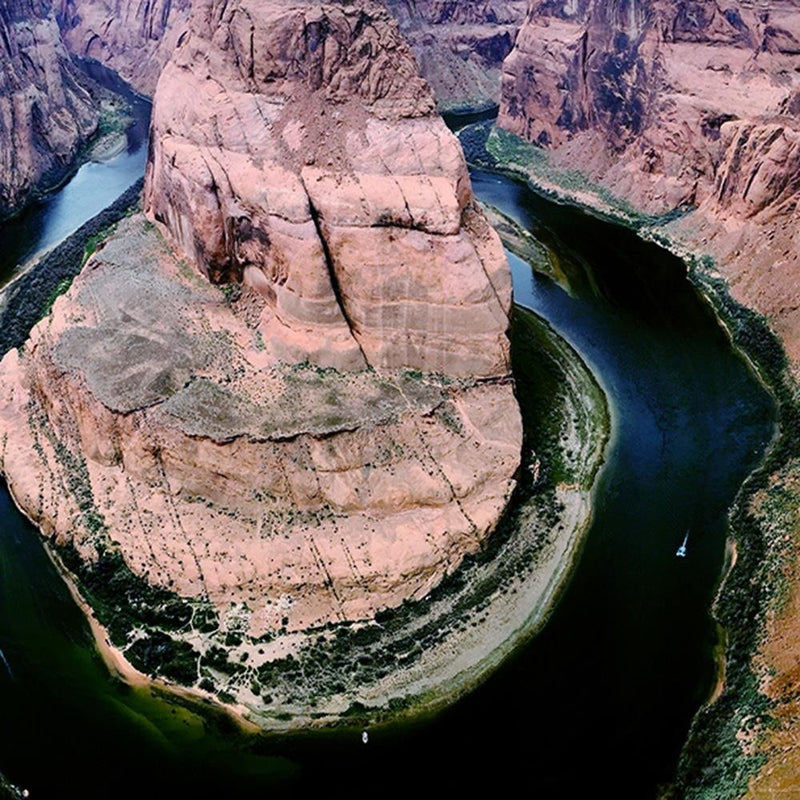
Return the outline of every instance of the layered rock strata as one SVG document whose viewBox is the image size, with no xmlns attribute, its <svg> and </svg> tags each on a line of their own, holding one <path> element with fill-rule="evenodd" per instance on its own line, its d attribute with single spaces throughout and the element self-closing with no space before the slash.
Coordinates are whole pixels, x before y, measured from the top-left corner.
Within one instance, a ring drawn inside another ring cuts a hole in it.
<svg viewBox="0 0 800 800">
<path fill-rule="evenodd" d="M 440 108 L 495 106 L 499 102 L 501 65 L 513 46 L 517 31 L 525 15 L 528 0 L 387 0 L 386 6 L 399 22 L 403 34 L 411 46 L 422 74 L 431 83 Z M 58 18 L 66 45 L 76 55 L 95 59 L 116 71 L 143 94 L 152 95 L 161 71 L 187 27 L 193 0 L 158 0 L 152 3 L 132 4 L 123 0 L 59 0 Z"/>
<path fill-rule="evenodd" d="M 50 3 L 37 0 L 11 0 L 0 5 L 0 52 L 4 66 L 0 72 L 0 217 L 15 211 L 38 192 L 46 191 L 62 180 L 71 168 L 81 147 L 96 130 L 100 116 L 97 104 L 88 91 L 62 43 Z"/>
<path fill-rule="evenodd" d="M 411 46 L 422 74 L 432 85 L 439 106 L 445 109 L 472 108 L 497 105 L 500 99 L 501 69 L 504 60 L 511 50 L 527 9 L 527 0 L 387 0 L 386 5 L 399 22 L 402 33 Z"/>
<path fill-rule="evenodd" d="M 800 115 L 800 6 L 792 0 L 770 0 L 758 3 L 711 0 L 699 2 L 612 2 L 544 0 L 534 3 L 505 66 L 500 125 L 550 150 L 544 181 L 558 183 L 581 202 L 604 204 L 612 194 L 628 203 L 625 216 L 685 252 L 708 257 L 696 260 L 702 279 L 715 286 L 721 274 L 735 299 L 765 316 L 788 353 L 788 375 L 781 375 L 781 355 L 761 333 L 748 329 L 745 344 L 758 354 L 770 353 L 766 369 L 778 390 L 784 414 L 781 442 L 769 465 L 773 472 L 748 505 L 747 523 L 758 535 L 757 550 L 739 555 L 750 571 L 746 578 L 734 571 L 723 593 L 723 605 L 742 611 L 736 586 L 761 593 L 755 621 L 752 603 L 733 626 L 759 625 L 757 652 L 750 667 L 767 699 L 743 692 L 728 695 L 700 721 L 717 717 L 726 728 L 718 742 L 701 725 L 692 752 L 695 779 L 706 793 L 735 792 L 730 777 L 739 769 L 751 772 L 758 759 L 765 763 L 750 783 L 748 797 L 766 797 L 793 791 L 800 771 L 798 680 L 800 578 L 797 542 L 800 475 L 792 429 L 800 365 L 800 231 L 798 226 Z M 755 655 L 738 651 L 728 669 L 741 670 L 743 658 Z M 738 746 L 748 758 L 747 764 L 733 759 Z M 753 707 L 762 721 L 770 715 L 770 724 L 754 724 Z M 773 594 L 777 575 L 783 575 L 781 592 Z"/>
<path fill-rule="evenodd" d="M 119 552 L 132 573 L 184 597 L 213 604 L 221 621 L 245 618 L 248 635 L 371 617 L 380 609 L 424 595 L 492 530 L 510 497 L 520 456 L 521 425 L 509 371 L 507 330 L 511 291 L 509 270 L 499 241 L 474 202 L 461 150 L 433 109 L 433 98 L 389 15 L 374 3 L 196 2 L 190 31 L 162 75 L 156 95 L 145 196 L 147 217 L 126 220 L 20 349 L 2 362 L 3 469 L 18 502 L 49 536 L 72 545 L 89 565 L 108 551 Z"/>
<path fill-rule="evenodd" d="M 127 0 L 57 0 L 57 14 L 64 41 L 71 52 L 81 57 L 95 59 L 118 73 L 138 91 L 149 96 L 153 94 L 161 71 L 186 28 L 191 8 L 191 0 L 156 0 L 144 3 L 132 3 Z"/>
<path fill-rule="evenodd" d="M 644 214 L 661 215 L 680 209 L 697 211 L 673 226 L 678 237 L 716 257 L 737 298 L 770 317 L 795 364 L 800 363 L 800 325 L 796 225 L 786 223 L 795 218 L 798 193 L 797 163 L 800 132 L 800 10 L 794 2 L 660 2 L 535 2 L 504 67 L 503 96 L 499 125 L 550 150 L 553 166 L 578 170 Z"/>
</svg>

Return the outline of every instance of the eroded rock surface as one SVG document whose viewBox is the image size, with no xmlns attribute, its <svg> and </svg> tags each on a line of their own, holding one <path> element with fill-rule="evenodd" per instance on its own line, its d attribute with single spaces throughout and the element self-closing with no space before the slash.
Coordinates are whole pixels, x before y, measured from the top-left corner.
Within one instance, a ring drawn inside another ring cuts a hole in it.
<svg viewBox="0 0 800 800">
<path fill-rule="evenodd" d="M 97 129 L 100 113 L 96 102 L 89 93 L 63 45 L 50 2 L 35 0 L 9 0 L 0 5 L 0 54 L 3 64 L 0 74 L 0 217 L 13 212 L 39 191 L 44 191 L 61 181 L 71 168 L 80 148 Z"/>
<path fill-rule="evenodd" d="M 96 59 L 117 72 L 136 89 L 146 95 L 152 96 L 162 68 L 173 52 L 180 37 L 185 31 L 191 8 L 191 0 L 157 0 L 153 2 L 133 3 L 128 0 L 57 0 L 58 19 L 66 46 L 79 57 Z"/>
<path fill-rule="evenodd" d="M 438 104 L 444 109 L 488 106 L 499 103 L 502 63 L 511 50 L 527 9 L 527 0 L 398 0 L 387 0 L 386 5 L 399 22 L 401 31 L 413 50 L 422 74 L 432 85 Z"/>
<path fill-rule="evenodd" d="M 528 0 L 387 0 L 386 6 L 399 22 L 403 34 L 411 46 L 422 74 L 432 84 L 439 106 L 446 108 L 490 105 L 499 103 L 501 64 L 513 46 L 517 31 L 525 15 Z M 66 44 L 74 54 L 96 59 L 118 72 L 141 92 L 152 96 L 162 67 L 169 59 L 182 35 L 186 32 L 193 0 L 158 0 L 154 2 L 133 4 L 124 0 L 59 0 L 58 17 Z"/>
<path fill-rule="evenodd" d="M 2 363 L 4 471 L 19 503 L 47 534 L 73 545 L 88 564 L 109 550 L 121 553 L 129 569 L 152 584 L 213 605 L 221 620 L 244 615 L 249 635 L 371 617 L 376 611 L 425 594 L 493 529 L 509 498 L 520 456 L 521 424 L 509 372 L 507 329 L 511 295 L 509 270 L 498 239 L 475 204 L 459 146 L 433 111 L 433 98 L 387 11 L 371 3 L 239 2 L 196 4 L 191 31 L 162 75 L 155 100 L 152 146 L 146 185 L 146 211 L 156 226 L 140 217 L 126 221 L 39 325 L 22 351 L 12 351 Z"/>
<path fill-rule="evenodd" d="M 578 170 L 643 213 L 660 215 L 679 209 L 696 211 L 669 227 L 670 235 L 715 258 L 737 299 L 767 315 L 784 341 L 796 374 L 800 369 L 800 269 L 797 219 L 800 68 L 800 6 L 789 0 L 755 4 L 709 0 L 702 2 L 549 2 L 534 2 L 505 67 L 500 126 L 551 150 L 553 165 Z"/>
<path fill-rule="evenodd" d="M 715 195 L 727 207 L 741 199 L 750 186 L 746 177 L 736 189 L 729 181 L 721 198 L 719 180 L 731 160 L 737 160 L 740 136 L 763 138 L 765 129 L 793 130 L 796 126 L 795 94 L 800 84 L 800 11 L 793 2 L 772 2 L 755 5 L 741 2 L 665 2 L 661 0 L 619 0 L 615 2 L 544 0 L 534 2 L 513 52 L 505 62 L 501 126 L 557 152 L 580 168 L 587 169 L 637 206 L 658 213 L 684 203 L 699 204 Z M 760 191 L 756 205 L 772 200 Z M 758 159 L 769 168 L 770 159 Z"/>
</svg>

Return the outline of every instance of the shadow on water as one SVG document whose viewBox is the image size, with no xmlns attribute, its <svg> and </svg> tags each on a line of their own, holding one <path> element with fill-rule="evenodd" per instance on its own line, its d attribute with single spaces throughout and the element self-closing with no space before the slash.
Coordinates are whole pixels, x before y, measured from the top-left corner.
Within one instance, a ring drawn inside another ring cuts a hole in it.
<svg viewBox="0 0 800 800">
<path fill-rule="evenodd" d="M 82 66 L 95 81 L 123 96 L 131 107 L 133 123 L 127 131 L 127 145 L 125 151 L 105 162 L 88 162 L 82 165 L 75 174 L 62 188 L 30 206 L 17 216 L 0 225 L 0 287 L 9 282 L 23 265 L 53 247 L 109 205 L 143 175 L 147 152 L 147 141 L 151 108 L 150 102 L 133 92 L 117 75 L 96 62 L 86 61 Z"/>
<path fill-rule="evenodd" d="M 551 249 L 562 276 L 558 282 L 533 274 L 526 264 L 511 256 L 516 300 L 543 315 L 580 352 L 598 376 L 612 403 L 614 434 L 596 492 L 596 514 L 579 567 L 548 627 L 473 693 L 434 719 L 372 732 L 365 747 L 357 730 L 268 738 L 240 738 L 224 718 L 205 717 L 113 681 L 92 651 L 84 620 L 48 560 L 34 531 L 13 507 L 6 492 L 0 494 L 0 646 L 14 675 L 0 670 L 3 745 L 0 749 L 0 769 L 41 798 L 168 797 L 260 796 L 267 787 L 399 793 L 418 789 L 473 793 L 482 786 L 526 788 L 536 797 L 584 797 L 608 786 L 613 797 L 648 798 L 670 774 L 692 715 L 712 687 L 714 628 L 707 612 L 723 561 L 726 509 L 772 433 L 773 406 L 684 276 L 681 263 L 626 231 L 541 199 L 506 178 L 476 171 L 473 178 L 477 195 L 515 217 Z M 688 528 L 690 533 L 686 559 L 674 555 Z"/>
</svg>

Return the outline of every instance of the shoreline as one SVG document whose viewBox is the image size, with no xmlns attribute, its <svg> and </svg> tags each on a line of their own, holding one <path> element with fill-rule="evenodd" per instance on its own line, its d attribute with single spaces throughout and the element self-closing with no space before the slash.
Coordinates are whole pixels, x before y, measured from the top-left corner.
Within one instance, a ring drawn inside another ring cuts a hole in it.
<svg viewBox="0 0 800 800">
<path fill-rule="evenodd" d="M 18 512 L 35 528 L 48 558 L 64 582 L 73 600 L 84 615 L 97 653 L 112 676 L 122 681 L 134 689 L 152 690 L 186 700 L 196 706 L 197 711 L 208 710 L 202 707 L 211 705 L 215 712 L 224 714 L 230 718 L 246 733 L 262 733 L 261 729 L 247 719 L 242 708 L 221 703 L 210 693 L 179 686 L 160 678 L 147 675 L 138 670 L 125 658 L 123 653 L 111 643 L 106 630 L 98 620 L 93 608 L 83 596 L 72 573 L 68 570 L 50 544 L 49 540 L 42 535 L 35 521 L 31 519 L 19 503 L 11 485 L 6 481 L 9 494 Z"/>
<path fill-rule="evenodd" d="M 68 570 L 45 538 L 44 547 L 86 617 L 99 654 L 111 672 L 134 688 L 157 689 L 201 709 L 205 705 L 232 717 L 244 733 L 275 732 L 345 726 L 363 727 L 429 716 L 481 684 L 513 651 L 540 631 L 556 605 L 578 560 L 592 517 L 592 498 L 610 437 L 610 418 L 605 394 L 578 354 L 548 324 L 519 306 L 514 316 L 516 330 L 547 339 L 551 368 L 557 368 L 564 379 L 562 402 L 564 419 L 575 417 L 574 429 L 558 440 L 559 453 L 574 465 L 575 478 L 546 489 L 519 496 L 504 518 L 506 531 L 493 534 L 497 549 L 485 561 L 460 568 L 451 578 L 467 577 L 467 583 L 482 585 L 493 580 L 495 587 L 488 598 L 469 588 L 449 597 L 447 587 L 437 586 L 397 628 L 412 639 L 420 628 L 433 625 L 441 639 L 409 667 L 392 668 L 387 676 L 352 685 L 344 696 L 330 696 L 329 701 L 307 705 L 287 703 L 269 708 L 237 699 L 234 704 L 201 689 L 190 688 L 138 671 L 110 641 L 109 634 L 80 590 L 80 579 Z M 320 631 L 309 631 L 292 651 L 299 659 L 305 646 L 309 657 L 316 657 L 311 640 L 318 640 Z M 538 451 L 520 468 L 527 472 L 548 453 Z M 524 577 L 517 579 L 515 563 L 528 563 Z M 354 632 L 375 626 L 368 623 L 353 626 Z M 561 508 L 554 521 L 545 511 Z M 536 540 L 545 535 L 544 551 Z M 9 484 L 14 503 L 20 507 Z"/>
<path fill-rule="evenodd" d="M 107 631 L 80 590 L 80 578 L 70 572 L 45 538 L 44 547 L 86 617 L 98 651 L 109 670 L 131 686 L 163 691 L 202 709 L 204 705 L 231 716 L 245 732 L 286 731 L 306 728 L 363 725 L 424 717 L 455 701 L 487 678 L 512 652 L 539 632 L 555 608 L 578 561 L 592 518 L 592 499 L 611 435 L 609 403 L 597 380 L 576 351 L 545 322 L 526 309 L 517 308 L 514 313 L 516 330 L 539 337 L 554 369 L 559 371 L 563 418 L 575 420 L 553 445 L 574 470 L 574 480 L 517 494 L 500 522 L 507 530 L 494 532 L 486 546 L 491 552 L 462 567 L 419 602 L 416 611 L 394 610 L 402 619 L 399 629 L 413 638 L 417 630 L 434 628 L 439 638 L 409 667 L 391 668 L 388 675 L 369 678 L 366 684 L 355 683 L 343 694 L 329 696 L 321 705 L 286 704 L 270 707 L 241 701 L 241 691 L 234 704 L 221 697 L 233 695 L 226 683 L 218 695 L 203 689 L 186 687 L 137 670 L 111 641 Z M 134 186 L 121 199 L 93 219 L 3 290 L 3 318 L 18 317 L 20 312 L 8 306 L 15 297 L 29 295 L 37 270 L 46 274 L 51 294 L 59 276 L 48 275 L 50 260 L 63 261 L 61 249 L 82 253 L 93 237 L 86 232 L 87 225 L 101 233 L 98 220 L 132 207 L 136 193 Z M 310 641 L 319 638 L 320 630 L 287 637 L 289 654 L 319 656 Z M 22 343 L 38 317 L 38 306 L 26 329 L 17 332 L 16 341 L 9 342 L 9 330 L 0 339 L 0 353 Z M 495 584 L 488 597 L 473 586 L 452 594 L 452 584 L 466 575 L 474 585 Z M 505 562 L 525 562 L 527 571 L 510 592 L 506 584 L 518 578 Z M 535 463 L 523 460 L 524 483 L 536 483 L 528 476 Z M 374 623 L 352 625 L 349 631 L 355 634 Z M 538 463 L 547 451 L 526 454 Z M 20 507 L 9 484 L 14 503 Z M 30 312 L 37 303 L 28 302 Z M 40 290 L 39 303 L 46 298 Z"/>
<path fill-rule="evenodd" d="M 778 475 L 783 467 L 787 433 L 782 419 L 797 401 L 792 392 L 793 381 L 786 363 L 777 369 L 759 351 L 760 342 L 753 342 L 746 336 L 755 319 L 763 324 L 786 358 L 783 344 L 763 316 L 732 298 L 726 280 L 710 266 L 706 266 L 704 257 L 686 243 L 666 234 L 661 226 L 675 217 L 658 218 L 627 211 L 602 196 L 601 188 L 578 190 L 567 187 L 540 173 L 534 164 L 526 165 L 505 160 L 494 166 L 479 164 L 482 169 L 498 172 L 514 179 L 553 202 L 574 207 L 603 220 L 630 228 L 638 237 L 671 252 L 686 265 L 686 276 L 702 301 L 707 305 L 728 338 L 733 349 L 745 362 L 757 381 L 772 398 L 777 412 L 774 432 L 759 462 L 743 482 L 727 513 L 726 559 L 718 579 L 710 614 L 717 626 L 718 638 L 713 650 L 717 677 L 706 699 L 695 714 L 683 748 L 672 784 L 662 788 L 659 797 L 668 798 L 683 796 L 675 793 L 706 784 L 701 772 L 718 753 L 704 758 L 705 748 L 725 745 L 726 721 L 717 710 L 725 698 L 746 707 L 754 703 L 754 716 L 764 712 L 763 703 L 741 695 L 750 678 L 756 675 L 753 661 L 758 652 L 757 640 L 773 595 L 760 602 L 757 617 L 738 626 L 724 625 L 724 617 L 735 617 L 740 583 L 749 584 L 754 564 L 746 564 L 747 576 L 733 570 L 737 563 L 743 560 L 739 548 L 747 534 L 761 536 L 760 546 L 768 550 L 774 544 L 766 530 L 751 530 L 760 523 L 748 517 L 748 503 L 769 476 Z M 744 775 L 758 775 L 758 757 L 741 751 L 738 758 L 742 759 Z M 743 653 L 738 640 L 742 627 L 747 641 L 754 637 L 752 644 L 745 644 Z M 736 653 L 736 676 L 728 667 L 733 649 Z M 496 162 L 498 155 L 486 146 L 485 150 Z M 718 737 L 709 744 L 708 737 Z"/>
</svg>

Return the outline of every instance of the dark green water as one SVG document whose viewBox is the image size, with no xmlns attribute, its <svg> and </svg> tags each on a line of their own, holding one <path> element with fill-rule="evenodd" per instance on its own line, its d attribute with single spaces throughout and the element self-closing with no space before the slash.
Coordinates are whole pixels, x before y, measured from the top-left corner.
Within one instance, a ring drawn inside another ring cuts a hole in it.
<svg viewBox="0 0 800 800">
<path fill-rule="evenodd" d="M 596 493 L 596 515 L 574 578 L 545 631 L 513 657 L 479 689 L 431 721 L 371 732 L 370 745 L 362 746 L 358 731 L 259 739 L 238 737 L 225 719 L 205 718 L 113 681 L 93 651 L 86 624 L 45 555 L 37 535 L 0 492 L 0 646 L 8 666 L 0 661 L 0 769 L 37 798 L 288 797 L 314 790 L 350 794 L 474 794 L 481 788 L 525 790 L 534 797 L 586 797 L 603 791 L 614 797 L 648 798 L 671 773 L 692 715 L 712 686 L 714 631 L 707 610 L 722 566 L 726 509 L 772 433 L 773 406 L 686 280 L 681 263 L 626 231 L 540 199 L 508 179 L 476 171 L 472 175 L 478 196 L 510 213 L 556 251 L 569 280 L 566 288 L 532 274 L 527 265 L 511 257 L 517 301 L 540 312 L 586 358 L 607 392 L 613 409 L 614 435 Z M 687 527 L 691 529 L 687 559 L 674 557 Z"/>
</svg>

